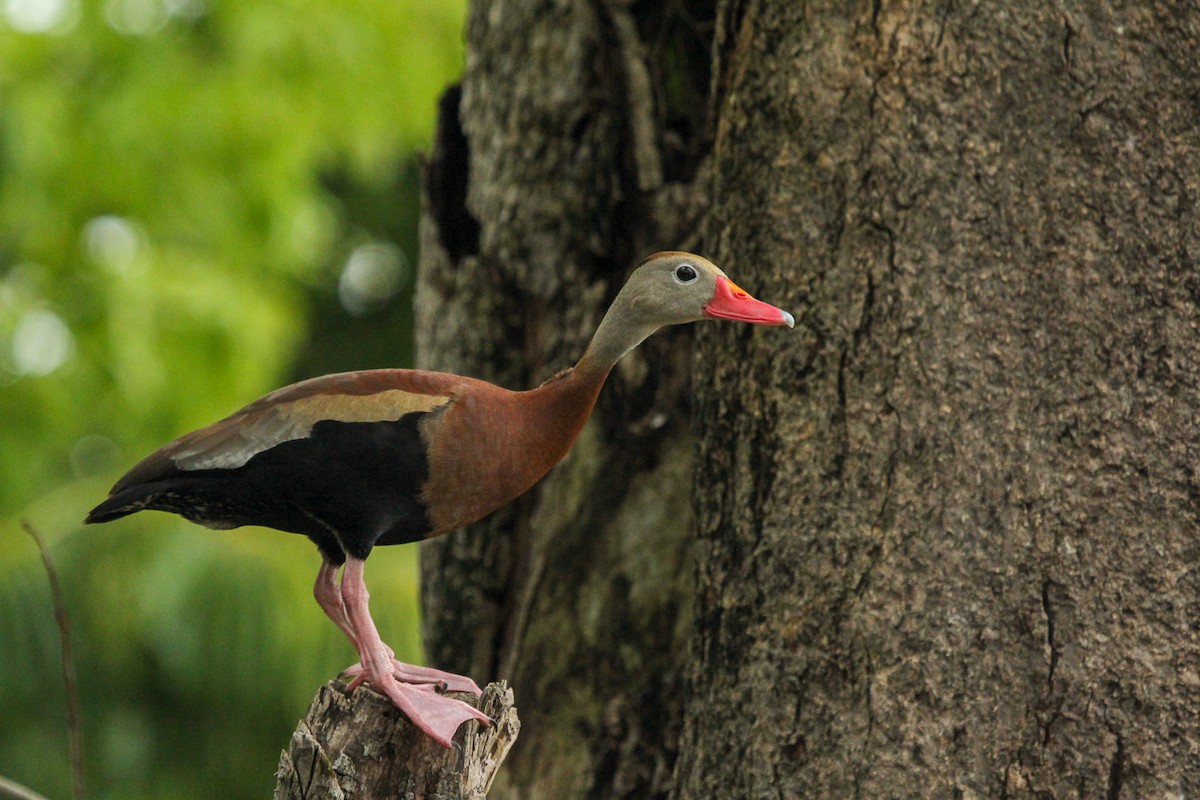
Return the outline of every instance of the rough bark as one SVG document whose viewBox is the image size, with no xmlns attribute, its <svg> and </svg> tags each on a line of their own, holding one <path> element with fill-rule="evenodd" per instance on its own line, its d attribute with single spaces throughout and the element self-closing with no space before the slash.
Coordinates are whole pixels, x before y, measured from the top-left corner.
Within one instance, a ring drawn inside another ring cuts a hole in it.
<svg viewBox="0 0 1200 800">
<path fill-rule="evenodd" d="M 804 3 L 758 0 L 702 4 L 510 0 L 472 4 L 462 92 L 448 95 L 429 171 L 418 340 L 421 363 L 526 387 L 574 360 L 633 259 L 652 250 L 688 245 L 711 256 L 749 290 L 802 314 L 794 334 L 715 325 L 654 337 L 616 373 L 580 446 L 530 497 L 487 521 L 424 548 L 429 654 L 440 665 L 513 681 L 526 709 L 526 733 L 496 794 L 507 797 L 1159 797 L 1200 792 L 1200 636 L 1197 439 L 1200 145 L 1196 3 Z"/>
<path fill-rule="evenodd" d="M 347 694 L 342 684 L 333 680 L 320 689 L 279 762 L 275 800 L 360 800 L 435 797 L 441 800 L 484 800 L 499 768 L 520 730 L 511 688 L 499 683 L 486 686 L 477 706 L 494 721 L 485 729 L 472 720 L 459 733 L 461 748 L 448 749 L 430 740 L 385 698 L 366 689 Z"/>
<path fill-rule="evenodd" d="M 1197 194 L 1200 189 L 1200 62 L 1195 57 L 1200 6 L 1194 3 L 751 3 L 723 5 L 712 209 L 704 239 L 719 264 L 787 292 L 805 312 L 800 334 L 790 340 L 713 327 L 703 331 L 694 370 L 712 377 L 696 385 L 700 475 L 697 626 L 677 787 L 677 797 L 878 797 L 1135 798 L 1195 796 L 1200 790 L 1200 687 L 1197 385 L 1200 367 Z"/>
</svg>

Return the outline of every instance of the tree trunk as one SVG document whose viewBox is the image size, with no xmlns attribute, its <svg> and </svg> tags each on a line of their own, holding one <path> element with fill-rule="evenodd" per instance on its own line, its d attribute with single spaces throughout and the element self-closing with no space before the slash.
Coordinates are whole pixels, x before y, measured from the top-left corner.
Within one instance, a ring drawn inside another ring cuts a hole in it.
<svg viewBox="0 0 1200 800">
<path fill-rule="evenodd" d="M 1161 797 L 1200 793 L 1200 570 L 1196 524 L 1200 353 L 1197 197 L 1200 188 L 1195 3 L 1097 4 L 813 3 L 767 0 L 707 4 L 509 1 L 472 4 L 462 93 L 448 93 L 428 177 L 418 344 L 421 364 L 528 387 L 574 361 L 633 261 L 654 249 L 699 248 L 754 293 L 803 314 L 794 334 L 715 324 L 654 337 L 620 365 L 576 451 L 529 496 L 470 530 L 424 545 L 428 653 L 437 665 L 514 683 L 526 729 L 496 789 L 496 797 Z"/>
<path fill-rule="evenodd" d="M 426 171 L 427 197 L 418 298 L 418 360 L 422 367 L 469 373 L 515 389 L 534 386 L 576 361 L 634 261 L 658 248 L 685 243 L 704 206 L 696 178 L 705 149 L 703 122 L 689 107 L 706 99 L 709 38 L 703 19 L 680 19 L 682 8 L 632 10 L 625 4 L 518 1 L 473 4 L 468 18 L 468 58 L 462 85 L 444 99 L 438 140 Z M 567 460 L 526 497 L 468 530 L 423 545 L 427 650 L 432 662 L 482 678 L 504 674 L 522 700 L 524 730 L 537 732 L 513 753 L 497 784 L 497 797 L 663 796 L 669 787 L 682 709 L 682 671 L 691 624 L 694 526 L 690 505 L 691 446 L 687 415 L 689 331 L 658 336 L 622 362 L 607 383 L 592 421 Z M 657 94 L 665 83 L 652 62 L 646 34 L 674 58 L 679 74 L 669 103 Z"/>
<path fill-rule="evenodd" d="M 1200 368 L 1197 194 L 1200 190 L 1200 71 L 1195 50 L 1200 7 L 1190 4 L 906 3 L 862 5 L 762 2 L 724 9 L 712 212 L 704 237 L 714 257 L 740 276 L 761 267 L 759 283 L 787 286 L 805 313 L 800 336 L 787 340 L 713 326 L 701 336 L 696 368 L 698 470 L 712 482 L 696 496 L 700 526 L 697 627 L 677 793 L 679 797 L 1190 797 L 1200 793 L 1200 691 L 1197 380 Z"/>
</svg>

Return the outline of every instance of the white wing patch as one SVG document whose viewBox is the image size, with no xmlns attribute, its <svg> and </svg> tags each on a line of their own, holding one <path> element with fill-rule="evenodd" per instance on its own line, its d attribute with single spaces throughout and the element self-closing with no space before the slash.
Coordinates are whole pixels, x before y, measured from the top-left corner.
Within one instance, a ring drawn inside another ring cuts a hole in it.
<svg viewBox="0 0 1200 800">
<path fill-rule="evenodd" d="M 284 442 L 306 437 L 311 430 L 314 420 L 287 413 L 288 406 L 277 406 L 268 410 L 252 422 L 241 425 L 229 425 L 205 435 L 196 436 L 192 441 L 181 441 L 179 449 L 171 457 L 177 467 L 184 470 L 197 470 L 217 468 L 233 469 L 242 466 L 255 455 Z"/>
<path fill-rule="evenodd" d="M 335 394 L 318 394 L 271 406 L 260 412 L 247 410 L 181 439 L 169 457 L 180 470 L 231 469 L 243 466 L 255 455 L 285 442 L 308 437 L 315 422 L 326 420 L 346 422 L 378 422 L 398 420 L 408 413 L 429 411 L 448 403 L 452 398 L 447 395 L 424 395 L 401 390 L 389 390 L 365 395 Z"/>
</svg>

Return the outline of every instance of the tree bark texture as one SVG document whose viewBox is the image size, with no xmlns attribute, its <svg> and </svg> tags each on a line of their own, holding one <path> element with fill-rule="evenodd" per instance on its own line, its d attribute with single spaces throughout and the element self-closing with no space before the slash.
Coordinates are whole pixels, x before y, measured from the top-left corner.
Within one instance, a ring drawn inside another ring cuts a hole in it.
<svg viewBox="0 0 1200 800">
<path fill-rule="evenodd" d="M 398 798 L 438 798 L 442 800 L 484 800 L 499 768 L 520 730 L 512 690 L 500 682 L 486 686 L 477 707 L 492 719 L 492 725 L 483 729 L 474 720 L 464 725 L 456 739 L 461 745 L 449 750 L 436 743 L 416 727 L 385 698 L 363 687 L 349 694 L 342 683 L 333 680 L 320 689 L 279 762 L 275 800 L 394 800 Z"/>
<path fill-rule="evenodd" d="M 471 5 L 467 26 L 468 52 L 463 82 L 443 102 L 439 134 L 426 171 L 427 197 L 418 298 L 418 361 L 422 367 L 467 373 L 513 388 L 531 388 L 576 361 L 633 263 L 654 250 L 686 244 L 704 207 L 700 183 L 711 25 L 690 15 L 689 4 L 564 3 L 545 0 L 505 0 Z M 426 646 L 431 662 L 485 679 L 504 674 L 522 699 L 524 730 L 536 732 L 515 749 L 496 787 L 497 797 L 647 797 L 667 793 L 682 710 L 682 671 L 691 624 L 693 520 L 690 497 L 692 450 L 688 425 L 689 331 L 656 336 L 624 360 L 609 378 L 591 422 L 570 456 L 528 496 L 469 529 L 423 545 Z M 674 76 L 669 99 L 657 57 L 668 59 Z"/>
<path fill-rule="evenodd" d="M 1195 57 L 1200 8 L 1196 3 L 747 3 L 722 6 L 712 208 L 703 239 L 719 264 L 787 291 L 804 313 L 800 334 L 788 340 L 714 326 L 702 332 L 695 364 L 699 455 L 697 623 L 676 797 L 1189 798 L 1200 793 L 1200 541 L 1197 535 L 1200 246 L 1196 201 L 1200 188 L 1200 61 Z"/>
<path fill-rule="evenodd" d="M 528 387 L 574 361 L 634 260 L 652 250 L 682 247 L 704 251 L 752 293 L 800 313 L 796 332 L 710 324 L 658 335 L 621 363 L 576 451 L 528 497 L 467 531 L 423 546 L 428 652 L 437 665 L 510 680 L 523 700 L 525 731 L 495 791 L 505 798 L 1169 797 L 1200 794 L 1200 541 L 1197 537 L 1199 224 L 1200 76 L 1196 3 L 723 2 L 716 4 L 501 0 L 471 5 L 464 82 L 446 97 L 437 145 L 428 165 L 418 326 L 420 363 Z"/>
</svg>

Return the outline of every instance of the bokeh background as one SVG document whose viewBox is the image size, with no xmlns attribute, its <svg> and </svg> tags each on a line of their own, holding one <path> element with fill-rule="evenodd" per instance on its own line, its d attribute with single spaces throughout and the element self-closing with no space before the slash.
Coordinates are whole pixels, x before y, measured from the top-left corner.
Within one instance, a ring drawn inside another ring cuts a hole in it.
<svg viewBox="0 0 1200 800">
<path fill-rule="evenodd" d="M 66 592 L 79 680 L 89 796 L 99 798 L 261 798 L 270 794 L 277 756 L 318 686 L 354 660 L 353 652 L 311 599 L 319 556 L 305 538 L 258 529 L 215 533 L 154 512 L 84 529 L 79 522 L 126 467 L 171 438 L 229 413 L 277 385 L 332 371 L 410 364 L 420 154 L 430 146 L 438 94 L 460 73 L 463 0 L 254 0 L 0 0 L 0 774 L 56 799 L 70 797 L 64 694 L 50 593 L 34 544 L 19 525 L 27 517 L 48 542 Z M 377 550 L 367 570 L 376 620 L 401 657 L 419 660 L 415 547 Z"/>
</svg>

